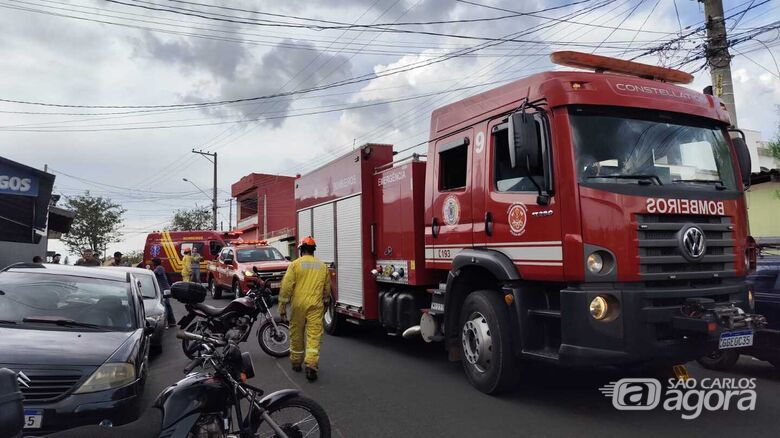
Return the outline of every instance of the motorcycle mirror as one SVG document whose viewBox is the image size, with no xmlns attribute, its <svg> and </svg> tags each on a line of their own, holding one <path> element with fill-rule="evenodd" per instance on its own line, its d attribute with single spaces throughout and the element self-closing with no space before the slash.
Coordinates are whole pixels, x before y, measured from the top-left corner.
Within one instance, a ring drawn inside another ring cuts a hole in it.
<svg viewBox="0 0 780 438">
<path fill-rule="evenodd" d="M 171 296 L 171 291 L 168 289 L 167 289 L 163 291 L 163 297 L 166 298 L 170 298 Z"/>
<path fill-rule="evenodd" d="M 22 376 L 18 376 L 16 372 L 6 368 L 0 368 L 0 435 L 7 433 L 11 437 L 17 436 L 22 431 L 24 423 L 23 406 L 22 402 L 23 396 L 18 387 L 18 380 Z"/>
<path fill-rule="evenodd" d="M 253 272 L 258 273 L 259 271 L 257 267 L 255 266 L 252 267 Z"/>
</svg>

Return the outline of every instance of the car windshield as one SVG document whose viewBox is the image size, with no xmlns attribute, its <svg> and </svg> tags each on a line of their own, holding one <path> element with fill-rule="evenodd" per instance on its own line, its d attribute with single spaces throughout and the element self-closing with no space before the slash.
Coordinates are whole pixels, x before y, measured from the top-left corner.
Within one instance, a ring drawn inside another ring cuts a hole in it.
<svg viewBox="0 0 780 438">
<path fill-rule="evenodd" d="M 663 113 L 620 108 L 588 107 L 573 107 L 570 112 L 573 141 L 575 148 L 579 181 L 583 183 L 610 183 L 679 186 L 709 190 L 736 189 L 733 165 L 728 144 L 720 127 L 700 120 Z"/>
<path fill-rule="evenodd" d="M 94 325 L 98 328 L 115 331 L 129 331 L 135 328 L 134 310 L 131 303 L 129 284 L 124 282 L 65 275 L 15 272 L 5 272 L 0 275 L 0 320 L 21 324 L 30 323 L 60 322 L 60 327 L 76 327 L 80 324 Z"/>
<path fill-rule="evenodd" d="M 247 262 L 277 261 L 285 260 L 284 258 L 278 250 L 272 247 L 266 247 L 262 248 L 257 248 L 237 249 L 237 261 L 242 263 Z"/>
<path fill-rule="evenodd" d="M 152 299 L 157 298 L 156 278 L 152 275 L 146 275 L 142 274 L 140 275 L 136 275 L 136 277 L 140 283 L 140 287 L 142 295 L 144 299 Z"/>
</svg>

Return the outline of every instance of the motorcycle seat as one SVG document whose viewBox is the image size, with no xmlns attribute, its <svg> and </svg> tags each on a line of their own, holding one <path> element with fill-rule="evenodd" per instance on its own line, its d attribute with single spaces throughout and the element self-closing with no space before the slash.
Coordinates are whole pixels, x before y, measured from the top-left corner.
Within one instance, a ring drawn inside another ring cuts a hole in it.
<svg viewBox="0 0 780 438">
<path fill-rule="evenodd" d="M 194 308 L 197 309 L 210 316 L 217 316 L 221 315 L 224 310 L 224 307 L 216 307 L 208 305 L 204 303 L 198 303 L 193 305 Z"/>
</svg>

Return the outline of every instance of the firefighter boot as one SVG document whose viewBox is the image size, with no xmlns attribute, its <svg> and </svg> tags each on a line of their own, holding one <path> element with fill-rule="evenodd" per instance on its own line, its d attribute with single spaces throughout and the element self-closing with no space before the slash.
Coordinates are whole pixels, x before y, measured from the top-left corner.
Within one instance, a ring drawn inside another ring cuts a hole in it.
<svg viewBox="0 0 780 438">
<path fill-rule="evenodd" d="M 306 370 L 306 378 L 309 382 L 313 382 L 317 380 L 317 370 L 312 368 L 309 368 L 307 365 Z"/>
</svg>

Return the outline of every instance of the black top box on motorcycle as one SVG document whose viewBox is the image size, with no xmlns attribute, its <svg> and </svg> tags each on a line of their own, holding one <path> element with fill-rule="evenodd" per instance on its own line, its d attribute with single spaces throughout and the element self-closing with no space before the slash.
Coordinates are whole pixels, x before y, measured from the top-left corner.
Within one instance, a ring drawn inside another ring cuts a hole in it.
<svg viewBox="0 0 780 438">
<path fill-rule="evenodd" d="M 171 287 L 171 296 L 178 301 L 185 304 L 195 304 L 204 302 L 207 294 L 206 288 L 202 284 L 191 282 L 176 282 Z"/>
<path fill-rule="evenodd" d="M 24 423 L 23 406 L 22 401 L 23 397 L 18 387 L 16 373 L 6 368 L 0 368 L 0 436 L 7 436 L 12 437 L 17 435 L 22 430 Z"/>
</svg>

